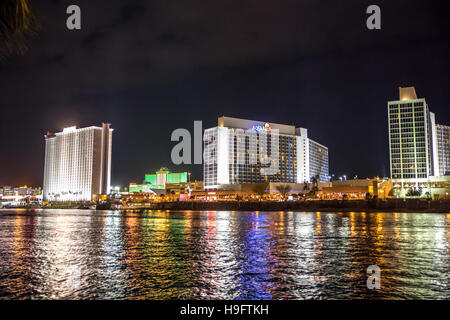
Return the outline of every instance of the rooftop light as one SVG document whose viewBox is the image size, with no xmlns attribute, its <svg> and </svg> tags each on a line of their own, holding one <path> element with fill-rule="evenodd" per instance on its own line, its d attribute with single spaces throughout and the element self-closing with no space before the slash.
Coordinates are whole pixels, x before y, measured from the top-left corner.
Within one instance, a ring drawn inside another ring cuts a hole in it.
<svg viewBox="0 0 450 320">
<path fill-rule="evenodd" d="M 63 129 L 63 133 L 76 131 L 76 126 L 70 126 L 72 127 L 67 127 Z"/>
</svg>

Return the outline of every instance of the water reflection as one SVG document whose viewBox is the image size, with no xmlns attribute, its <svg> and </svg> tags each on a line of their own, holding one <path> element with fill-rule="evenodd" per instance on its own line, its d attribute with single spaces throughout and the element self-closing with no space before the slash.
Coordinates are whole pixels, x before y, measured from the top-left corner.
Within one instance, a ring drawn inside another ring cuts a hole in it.
<svg viewBox="0 0 450 320">
<path fill-rule="evenodd" d="M 43 210 L 30 214 L 24 211 L 0 210 L 0 298 L 5 299 L 276 299 L 356 299 L 363 298 L 386 299 L 450 299 L 449 273 L 450 269 L 450 214 L 373 213 L 273 212 L 190 211 L 180 212 L 156 211 L 141 213 L 104 212 L 73 210 Z M 373 264 L 380 266 L 382 273 L 381 291 L 371 291 L 366 288 L 366 268 Z"/>
</svg>

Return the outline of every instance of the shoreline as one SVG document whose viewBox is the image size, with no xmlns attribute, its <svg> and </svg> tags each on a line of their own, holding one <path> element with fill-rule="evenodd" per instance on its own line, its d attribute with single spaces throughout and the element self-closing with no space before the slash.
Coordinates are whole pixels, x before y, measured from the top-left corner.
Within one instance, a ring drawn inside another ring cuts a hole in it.
<svg viewBox="0 0 450 320">
<path fill-rule="evenodd" d="M 12 209 L 19 209 L 33 211 L 37 209 L 59 209 L 102 210 L 135 211 L 168 210 L 175 211 L 236 211 L 253 212 L 257 211 L 270 212 L 285 211 L 308 212 L 394 212 L 417 213 L 450 213 L 450 200 L 400 199 L 389 199 L 387 200 L 325 200 L 291 201 L 280 202 L 270 201 L 253 202 L 247 201 L 220 201 L 210 202 L 196 201 L 174 202 L 163 202 L 147 204 L 140 206 L 121 208 L 116 208 L 107 204 L 99 205 L 95 208 L 77 205 L 55 206 L 49 206 L 38 208 L 0 208 L 5 210 Z"/>
<path fill-rule="evenodd" d="M 305 213 L 311 212 L 320 213 L 396 213 L 405 213 L 428 214 L 450 214 L 448 211 L 431 209 L 427 210 L 423 210 L 399 209 L 395 210 L 391 209 L 354 209 L 344 208 L 340 209 L 334 208 L 328 208 L 312 209 L 308 210 L 304 209 L 274 210 L 245 210 L 241 209 L 237 210 L 227 209 L 211 209 L 207 210 L 195 209 L 178 209 L 174 208 L 170 209 L 142 208 L 132 208 L 110 209 L 97 209 L 75 208 L 59 208 L 55 207 L 41 208 L 33 208 L 33 212 L 28 208 L 19 208 L 0 208 L 0 211 L 14 211 L 19 210 L 34 213 L 40 210 L 79 210 L 108 211 L 131 212 L 165 211 L 176 211 L 199 212 L 207 211 L 220 212 L 228 211 L 239 212 L 282 212 Z"/>
<path fill-rule="evenodd" d="M 450 201 L 426 201 L 411 199 L 415 201 L 372 201 L 356 200 L 352 201 L 330 200 L 308 201 L 267 202 L 239 202 L 235 201 L 229 202 L 181 202 L 159 203 L 147 208 L 129 208 L 128 210 L 144 209 L 145 210 L 178 210 L 207 211 L 262 211 L 266 212 L 275 211 L 321 212 L 394 212 L 417 213 L 450 213 Z M 128 209 L 122 209 L 123 212 Z"/>
</svg>

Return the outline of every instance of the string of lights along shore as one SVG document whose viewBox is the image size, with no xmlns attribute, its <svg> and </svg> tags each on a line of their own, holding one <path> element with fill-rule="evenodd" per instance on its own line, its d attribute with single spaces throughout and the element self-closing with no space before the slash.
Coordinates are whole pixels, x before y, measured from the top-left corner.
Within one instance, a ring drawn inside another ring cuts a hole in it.
<svg viewBox="0 0 450 320">
<path fill-rule="evenodd" d="M 266 186 L 265 192 L 275 192 L 281 184 L 289 184 L 291 193 L 301 193 L 309 190 L 308 185 L 314 184 L 324 195 L 344 187 L 330 177 L 328 148 L 310 138 L 307 129 L 290 125 L 221 116 L 216 127 L 206 129 L 204 133 L 203 181 L 190 182 L 190 172 L 170 173 L 167 164 L 161 164 L 162 169 L 154 175 L 147 174 L 142 184 L 131 183 L 126 193 L 158 195 L 175 194 L 177 202 L 191 199 L 218 200 L 218 193 L 229 191 L 228 195 L 245 190 L 253 190 L 251 186 L 262 184 Z M 346 187 L 368 186 L 368 191 L 378 195 L 379 190 L 383 190 L 382 196 L 404 197 L 410 189 L 420 189 L 422 194 L 437 197 L 448 197 L 450 178 L 450 126 L 435 123 L 438 116 L 431 112 L 425 98 L 418 98 L 414 87 L 399 87 L 399 100 L 388 101 L 388 119 L 389 141 L 385 144 L 389 147 L 391 178 L 355 179 Z M 94 126 L 80 129 L 69 127 L 58 133 L 48 133 L 45 137 L 45 157 L 43 191 L 43 201 L 91 201 L 112 193 L 120 193 L 120 188 L 110 188 L 111 174 L 112 129 L 110 124 L 104 124 L 100 127 Z M 261 157 L 261 149 L 264 144 L 277 146 L 277 155 L 269 154 L 277 164 L 275 173 L 267 174 L 267 165 L 249 160 Z M 264 139 L 264 135 L 273 136 L 277 131 L 276 140 Z M 239 162 L 240 157 L 246 161 Z"/>
</svg>

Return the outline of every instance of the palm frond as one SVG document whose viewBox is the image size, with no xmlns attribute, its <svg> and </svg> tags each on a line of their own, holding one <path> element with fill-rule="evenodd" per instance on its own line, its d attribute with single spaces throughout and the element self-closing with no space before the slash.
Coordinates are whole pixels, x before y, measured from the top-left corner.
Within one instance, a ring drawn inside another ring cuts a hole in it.
<svg viewBox="0 0 450 320">
<path fill-rule="evenodd" d="M 0 0 L 0 58 L 16 53 L 23 54 L 27 49 L 27 40 L 32 36 L 36 34 L 40 27 L 37 19 L 27 0 Z"/>
</svg>

